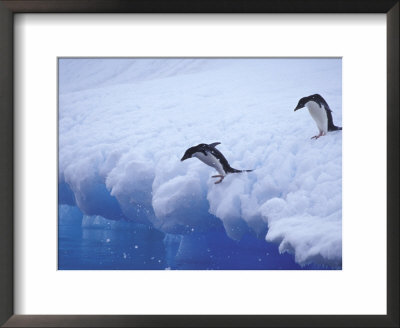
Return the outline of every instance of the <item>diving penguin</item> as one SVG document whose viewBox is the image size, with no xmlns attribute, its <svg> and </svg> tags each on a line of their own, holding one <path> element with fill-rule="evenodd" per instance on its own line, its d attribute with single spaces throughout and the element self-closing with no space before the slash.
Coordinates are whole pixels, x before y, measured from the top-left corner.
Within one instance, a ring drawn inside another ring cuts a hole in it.
<svg viewBox="0 0 400 328">
<path fill-rule="evenodd" d="M 221 142 L 216 142 L 211 144 L 200 144 L 196 146 L 191 147 L 186 150 L 184 155 L 180 161 L 183 161 L 189 158 L 195 157 L 197 158 L 206 164 L 214 168 L 218 171 L 219 175 L 213 175 L 212 178 L 221 178 L 215 184 L 221 183 L 225 176 L 229 173 L 233 173 L 250 172 L 254 170 L 238 170 L 231 167 L 226 159 L 220 151 L 215 148 Z"/>
<path fill-rule="evenodd" d="M 294 111 L 304 107 L 307 107 L 311 116 L 314 120 L 319 130 L 319 135 L 311 137 L 317 139 L 321 136 L 326 135 L 328 131 L 342 130 L 342 127 L 334 126 L 331 112 L 332 112 L 324 98 L 318 94 L 315 94 L 310 96 L 301 98 L 298 103 Z"/>
</svg>

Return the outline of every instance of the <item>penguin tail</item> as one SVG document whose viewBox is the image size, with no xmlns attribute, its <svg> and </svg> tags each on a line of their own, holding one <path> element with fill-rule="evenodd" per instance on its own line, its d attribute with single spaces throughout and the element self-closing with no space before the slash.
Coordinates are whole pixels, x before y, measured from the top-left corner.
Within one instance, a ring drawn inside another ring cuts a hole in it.
<svg viewBox="0 0 400 328">
<path fill-rule="evenodd" d="M 232 168 L 231 167 L 228 171 L 228 173 L 242 173 L 247 172 L 251 172 L 254 170 L 239 170 Z"/>
<path fill-rule="evenodd" d="M 335 126 L 331 126 L 333 127 L 330 127 L 329 131 L 333 131 L 342 130 L 342 127 Z"/>
</svg>

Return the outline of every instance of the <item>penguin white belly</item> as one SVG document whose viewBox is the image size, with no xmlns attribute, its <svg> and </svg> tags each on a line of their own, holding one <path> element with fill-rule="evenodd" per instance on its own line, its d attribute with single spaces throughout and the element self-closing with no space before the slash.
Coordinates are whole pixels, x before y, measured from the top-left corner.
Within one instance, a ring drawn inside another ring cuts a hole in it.
<svg viewBox="0 0 400 328">
<path fill-rule="evenodd" d="M 200 152 L 197 152 L 192 155 L 202 161 L 204 163 L 214 168 L 218 171 L 218 173 L 225 176 L 226 175 L 222 166 L 219 160 L 213 155 L 211 153 L 207 153 L 207 156 L 203 154 L 205 153 Z"/>
<path fill-rule="evenodd" d="M 327 135 L 328 129 L 328 121 L 326 111 L 322 104 L 321 107 L 315 102 L 314 101 L 310 101 L 306 103 L 306 107 L 308 108 L 310 114 L 316 123 L 317 126 L 320 132 L 322 132 Z"/>
</svg>

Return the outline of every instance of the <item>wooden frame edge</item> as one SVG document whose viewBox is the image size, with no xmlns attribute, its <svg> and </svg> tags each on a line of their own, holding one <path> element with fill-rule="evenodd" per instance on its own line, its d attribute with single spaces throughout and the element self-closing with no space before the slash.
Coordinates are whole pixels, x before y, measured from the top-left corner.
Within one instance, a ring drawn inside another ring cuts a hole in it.
<svg viewBox="0 0 400 328">
<path fill-rule="evenodd" d="M 191 2 L 176 0 L 169 2 L 162 0 L 98 0 L 86 1 L 62 0 L 58 1 L 44 0 L 0 0 L 0 103 L 1 116 L 0 125 L 0 145 L 2 153 L 0 160 L 0 207 L 1 211 L 0 228 L 0 325 L 7 327 L 134 327 L 172 326 L 177 327 L 223 326 L 238 327 L 242 326 L 253 327 L 337 327 L 399 327 L 399 225 L 398 221 L 399 215 L 399 121 L 399 0 L 321 0 L 247 1 L 242 0 Z M 13 133 L 13 17 L 14 13 L 38 13 L 41 12 L 96 12 L 152 12 L 167 13 L 171 12 L 244 13 L 289 13 L 323 12 L 330 13 L 387 13 L 387 63 L 388 67 L 387 78 L 388 92 L 387 96 L 388 114 L 387 120 L 388 136 L 387 152 L 388 166 L 387 202 L 388 218 L 387 224 L 388 230 L 388 286 L 387 293 L 388 315 L 382 316 L 269 316 L 266 323 L 265 316 L 100 316 L 70 315 L 66 316 L 40 315 L 14 315 L 13 299 L 13 220 L 14 214 L 13 205 Z"/>
</svg>

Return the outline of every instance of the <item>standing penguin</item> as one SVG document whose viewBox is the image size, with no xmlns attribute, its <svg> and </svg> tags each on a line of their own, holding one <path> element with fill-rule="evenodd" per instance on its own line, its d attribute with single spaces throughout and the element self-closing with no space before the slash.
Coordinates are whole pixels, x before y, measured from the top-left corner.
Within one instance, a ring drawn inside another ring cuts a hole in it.
<svg viewBox="0 0 400 328">
<path fill-rule="evenodd" d="M 311 137 L 317 139 L 321 136 L 326 135 L 328 131 L 342 130 L 342 127 L 334 126 L 331 112 L 332 112 L 324 98 L 318 94 L 315 94 L 310 96 L 301 98 L 298 103 L 294 111 L 304 107 L 307 107 L 311 116 L 314 120 L 319 130 L 319 135 Z"/>
<path fill-rule="evenodd" d="M 233 173 L 250 172 L 254 170 L 238 170 L 231 167 L 226 159 L 220 151 L 215 148 L 221 142 L 217 142 L 210 144 L 200 144 L 196 146 L 191 147 L 186 150 L 184 155 L 180 161 L 183 161 L 189 158 L 195 157 L 197 158 L 206 164 L 214 168 L 218 171 L 219 175 L 214 175 L 211 177 L 220 178 L 220 180 L 214 183 L 216 184 L 221 183 L 225 176 L 229 173 Z"/>
</svg>

